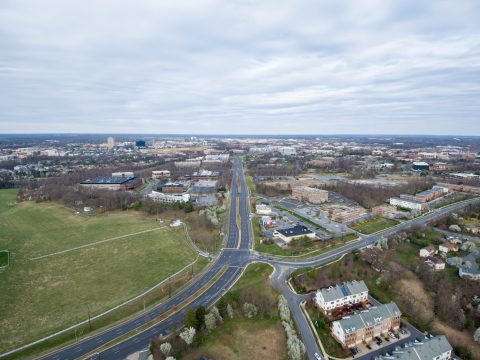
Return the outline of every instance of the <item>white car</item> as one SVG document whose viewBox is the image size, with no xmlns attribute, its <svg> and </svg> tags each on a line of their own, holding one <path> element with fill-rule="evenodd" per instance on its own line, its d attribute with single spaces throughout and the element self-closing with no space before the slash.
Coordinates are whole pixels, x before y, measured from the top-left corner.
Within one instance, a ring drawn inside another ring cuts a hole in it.
<svg viewBox="0 0 480 360">
<path fill-rule="evenodd" d="M 322 360 L 321 356 L 317 353 L 314 353 L 315 358 L 318 360 Z"/>
</svg>

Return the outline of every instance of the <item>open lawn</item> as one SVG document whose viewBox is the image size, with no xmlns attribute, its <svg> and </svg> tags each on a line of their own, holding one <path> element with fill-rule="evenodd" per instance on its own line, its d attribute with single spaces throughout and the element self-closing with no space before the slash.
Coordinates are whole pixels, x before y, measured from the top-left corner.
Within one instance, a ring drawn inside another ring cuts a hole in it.
<svg viewBox="0 0 480 360">
<path fill-rule="evenodd" d="M 183 229 L 173 230 L 167 226 L 160 227 L 154 220 L 135 212 L 123 212 L 86 216 L 75 213 L 55 203 L 40 203 L 26 202 L 11 206 L 5 205 L 14 201 L 16 192 L 9 190 L 0 190 L 0 249 L 10 250 L 10 267 L 0 272 L 1 289 L 0 294 L 0 351 L 4 351 L 66 327 L 87 318 L 89 306 L 92 315 L 102 312 L 148 289 L 194 260 L 196 255 L 185 240 Z M 63 253 L 35 260 L 31 258 L 57 253 Z M 105 240 L 109 241 L 93 244 Z"/>
<path fill-rule="evenodd" d="M 351 227 L 352 229 L 357 231 L 363 234 L 372 234 L 385 229 L 389 228 L 398 224 L 399 222 L 395 220 L 379 217 L 363 221 Z"/>
</svg>

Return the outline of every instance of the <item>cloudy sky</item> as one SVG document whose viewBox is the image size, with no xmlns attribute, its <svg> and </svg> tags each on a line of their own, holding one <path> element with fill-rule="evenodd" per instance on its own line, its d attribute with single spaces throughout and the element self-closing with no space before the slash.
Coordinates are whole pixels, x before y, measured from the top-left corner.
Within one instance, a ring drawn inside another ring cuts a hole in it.
<svg viewBox="0 0 480 360">
<path fill-rule="evenodd" d="M 154 133 L 265 134 L 436 134 L 480 135 L 480 0 L 427 1 L 413 0 L 290 1 L 230 0 L 219 1 L 113 0 L 1 0 L 0 5 L 0 133 L 51 132 Z"/>
</svg>

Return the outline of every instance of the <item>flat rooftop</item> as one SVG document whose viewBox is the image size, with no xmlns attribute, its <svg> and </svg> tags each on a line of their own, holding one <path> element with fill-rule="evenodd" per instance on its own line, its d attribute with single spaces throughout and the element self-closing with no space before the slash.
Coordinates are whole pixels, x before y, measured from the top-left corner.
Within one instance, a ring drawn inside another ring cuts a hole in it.
<svg viewBox="0 0 480 360">
<path fill-rule="evenodd" d="M 103 176 L 83 180 L 80 184 L 91 185 L 119 185 L 131 182 L 136 178 L 134 177 L 121 177 Z"/>
</svg>

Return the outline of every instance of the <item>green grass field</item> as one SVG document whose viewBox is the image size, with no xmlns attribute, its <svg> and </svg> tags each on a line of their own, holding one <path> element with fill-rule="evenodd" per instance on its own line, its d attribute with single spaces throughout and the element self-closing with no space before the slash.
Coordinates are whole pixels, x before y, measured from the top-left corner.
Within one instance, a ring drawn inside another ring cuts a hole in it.
<svg viewBox="0 0 480 360">
<path fill-rule="evenodd" d="M 0 352 L 10 349 L 86 319 L 89 306 L 93 315 L 102 312 L 144 291 L 182 268 L 195 259 L 196 255 L 186 242 L 182 230 L 173 230 L 167 226 L 162 228 L 152 219 L 135 212 L 118 212 L 95 216 L 84 216 L 73 212 L 57 204 L 25 202 L 14 206 L 7 205 L 15 200 L 15 190 L 0 190 L 0 249 L 8 249 L 10 253 L 10 266 L 0 272 L 0 340 Z M 110 241 L 38 260 L 32 258 L 70 249 L 75 247 L 151 229 L 155 230 Z"/>
<path fill-rule="evenodd" d="M 352 229 L 357 231 L 363 234 L 370 234 L 389 228 L 398 224 L 399 222 L 395 220 L 379 217 L 363 221 L 351 227 Z"/>
</svg>

